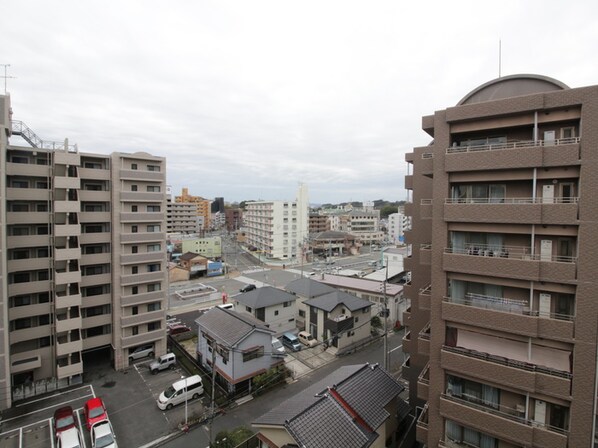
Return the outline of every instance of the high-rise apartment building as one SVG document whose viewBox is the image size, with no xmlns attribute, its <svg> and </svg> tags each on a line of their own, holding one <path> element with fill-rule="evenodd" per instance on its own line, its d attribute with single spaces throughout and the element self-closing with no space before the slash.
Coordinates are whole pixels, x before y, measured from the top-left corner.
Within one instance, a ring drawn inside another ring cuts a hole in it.
<svg viewBox="0 0 598 448">
<path fill-rule="evenodd" d="M 246 234 L 246 241 L 249 246 L 253 246 L 268 258 L 283 260 L 296 258 L 300 260 L 301 254 L 305 252 L 308 234 L 308 193 L 306 185 L 301 184 L 295 201 L 258 201 L 246 203 L 246 209 L 243 217 Z"/>
<path fill-rule="evenodd" d="M 596 299 L 598 264 L 598 86 L 570 88 L 555 80 L 541 76 L 521 75 L 498 78 L 473 90 L 456 105 L 422 118 L 423 128 L 434 141 L 405 155 L 413 171 L 405 177 L 405 186 L 413 193 L 404 210 L 412 219 L 412 230 L 404 232 L 411 252 L 405 259 L 405 269 L 411 271 L 411 281 L 405 285 L 404 295 L 411 300 L 411 308 L 404 316 L 408 328 L 402 349 L 407 353 L 403 374 L 410 382 L 410 403 L 418 407 L 417 440 L 431 447 L 593 447 L 596 433 L 598 309 Z"/>
<path fill-rule="evenodd" d="M 167 231 L 169 234 L 174 233 L 189 234 L 198 233 L 199 228 L 197 220 L 197 206 L 195 203 L 187 202 L 172 202 L 172 196 L 167 194 Z"/>
<path fill-rule="evenodd" d="M 197 221 L 202 230 L 207 230 L 210 224 L 211 208 L 211 201 L 200 196 L 194 196 L 189 194 L 188 188 L 182 188 L 181 196 L 175 196 L 175 203 L 192 203 L 196 204 L 197 208 L 197 215 L 200 219 Z"/>
<path fill-rule="evenodd" d="M 144 153 L 103 155 L 79 152 L 75 145 L 43 141 L 21 122 L 12 121 L 9 95 L 0 96 L 0 250 L 0 303 L 2 344 L 0 348 L 0 385 L 5 392 L 0 400 L 0 408 L 10 407 L 12 401 L 31 391 L 32 384 L 58 388 L 82 381 L 85 352 L 104 349 L 117 370 L 128 366 L 130 349 L 150 344 L 157 355 L 166 351 L 165 317 L 165 296 L 167 283 L 165 235 L 166 222 L 165 159 Z M 10 144 L 20 136 L 30 145 Z"/>
</svg>

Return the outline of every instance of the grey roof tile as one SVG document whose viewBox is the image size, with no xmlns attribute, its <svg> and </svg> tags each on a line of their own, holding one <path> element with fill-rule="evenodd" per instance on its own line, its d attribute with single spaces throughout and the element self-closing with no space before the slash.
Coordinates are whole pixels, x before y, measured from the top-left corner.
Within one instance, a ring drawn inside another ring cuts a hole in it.
<svg viewBox="0 0 598 448">
<path fill-rule="evenodd" d="M 267 307 L 284 303 L 284 302 L 295 301 L 297 296 L 280 289 L 268 286 L 265 287 L 257 288 L 251 291 L 244 293 L 235 296 L 233 300 L 253 308 L 260 308 Z"/>
<path fill-rule="evenodd" d="M 196 324 L 203 328 L 230 347 L 234 346 L 247 335 L 256 329 L 262 331 L 270 333 L 275 333 L 270 329 L 261 321 L 248 314 L 243 314 L 230 310 L 214 307 L 195 320 Z"/>
<path fill-rule="evenodd" d="M 371 302 L 357 297 L 351 294 L 342 291 L 334 290 L 335 291 L 305 301 L 304 305 L 312 306 L 330 312 L 337 306 L 341 304 L 348 308 L 351 312 L 371 306 Z"/>
<path fill-rule="evenodd" d="M 286 286 L 286 290 L 290 292 L 300 296 L 308 299 L 312 298 L 335 291 L 337 290 L 332 287 L 313 280 L 314 279 L 308 278 L 301 278 L 291 282 Z"/>
</svg>

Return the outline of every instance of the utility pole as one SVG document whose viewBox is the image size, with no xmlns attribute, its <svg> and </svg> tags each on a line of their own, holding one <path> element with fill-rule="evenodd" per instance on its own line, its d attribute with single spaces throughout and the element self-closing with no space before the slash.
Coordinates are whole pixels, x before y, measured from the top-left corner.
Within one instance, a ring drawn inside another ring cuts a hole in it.
<svg viewBox="0 0 598 448">
<path fill-rule="evenodd" d="M 383 283 L 383 289 L 384 311 L 384 338 L 383 342 L 384 360 L 384 369 L 388 371 L 389 366 L 388 351 L 388 333 L 387 324 L 388 320 L 387 317 L 388 312 L 387 301 L 386 287 L 388 279 L 388 267 L 386 267 L 385 279 Z"/>
<path fill-rule="evenodd" d="M 0 66 L 3 66 L 4 68 L 4 92 L 6 95 L 7 91 L 7 79 L 14 79 L 15 77 L 7 75 L 7 69 L 12 65 L 8 64 L 0 64 Z"/>
</svg>

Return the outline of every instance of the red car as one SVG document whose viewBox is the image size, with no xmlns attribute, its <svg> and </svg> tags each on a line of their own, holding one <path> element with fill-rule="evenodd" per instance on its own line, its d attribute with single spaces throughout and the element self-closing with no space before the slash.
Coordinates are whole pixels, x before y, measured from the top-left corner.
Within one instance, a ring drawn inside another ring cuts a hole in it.
<svg viewBox="0 0 598 448">
<path fill-rule="evenodd" d="M 83 410 L 85 418 L 87 430 L 91 430 L 92 425 L 100 421 L 107 420 L 107 416 L 106 409 L 101 398 L 96 397 L 91 399 L 86 402 Z"/>
<path fill-rule="evenodd" d="M 77 420 L 75 415 L 71 406 L 66 406 L 56 410 L 54 414 L 54 432 L 56 436 L 60 433 L 69 429 L 77 426 Z"/>
</svg>

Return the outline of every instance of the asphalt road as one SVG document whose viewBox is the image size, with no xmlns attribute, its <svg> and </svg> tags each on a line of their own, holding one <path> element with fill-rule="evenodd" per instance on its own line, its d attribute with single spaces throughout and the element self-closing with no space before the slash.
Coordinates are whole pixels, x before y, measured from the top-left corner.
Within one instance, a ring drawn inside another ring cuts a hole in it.
<svg viewBox="0 0 598 448">
<path fill-rule="evenodd" d="M 312 384 L 322 379 L 343 365 L 361 364 L 366 362 L 383 364 L 383 344 L 381 339 L 353 354 L 338 358 L 318 369 L 302 377 L 294 383 L 287 384 L 232 409 L 214 419 L 212 429 L 213 438 L 220 431 L 233 429 L 240 426 L 251 427 L 251 422 L 285 400 L 299 393 Z M 202 448 L 209 446 L 209 429 L 207 424 L 195 428 L 188 433 L 168 442 L 162 446 L 170 448 L 184 448 L 191 446 Z M 403 356 L 401 348 L 403 332 L 389 335 L 388 342 L 390 354 L 390 371 L 396 373 L 403 361 Z"/>
</svg>

